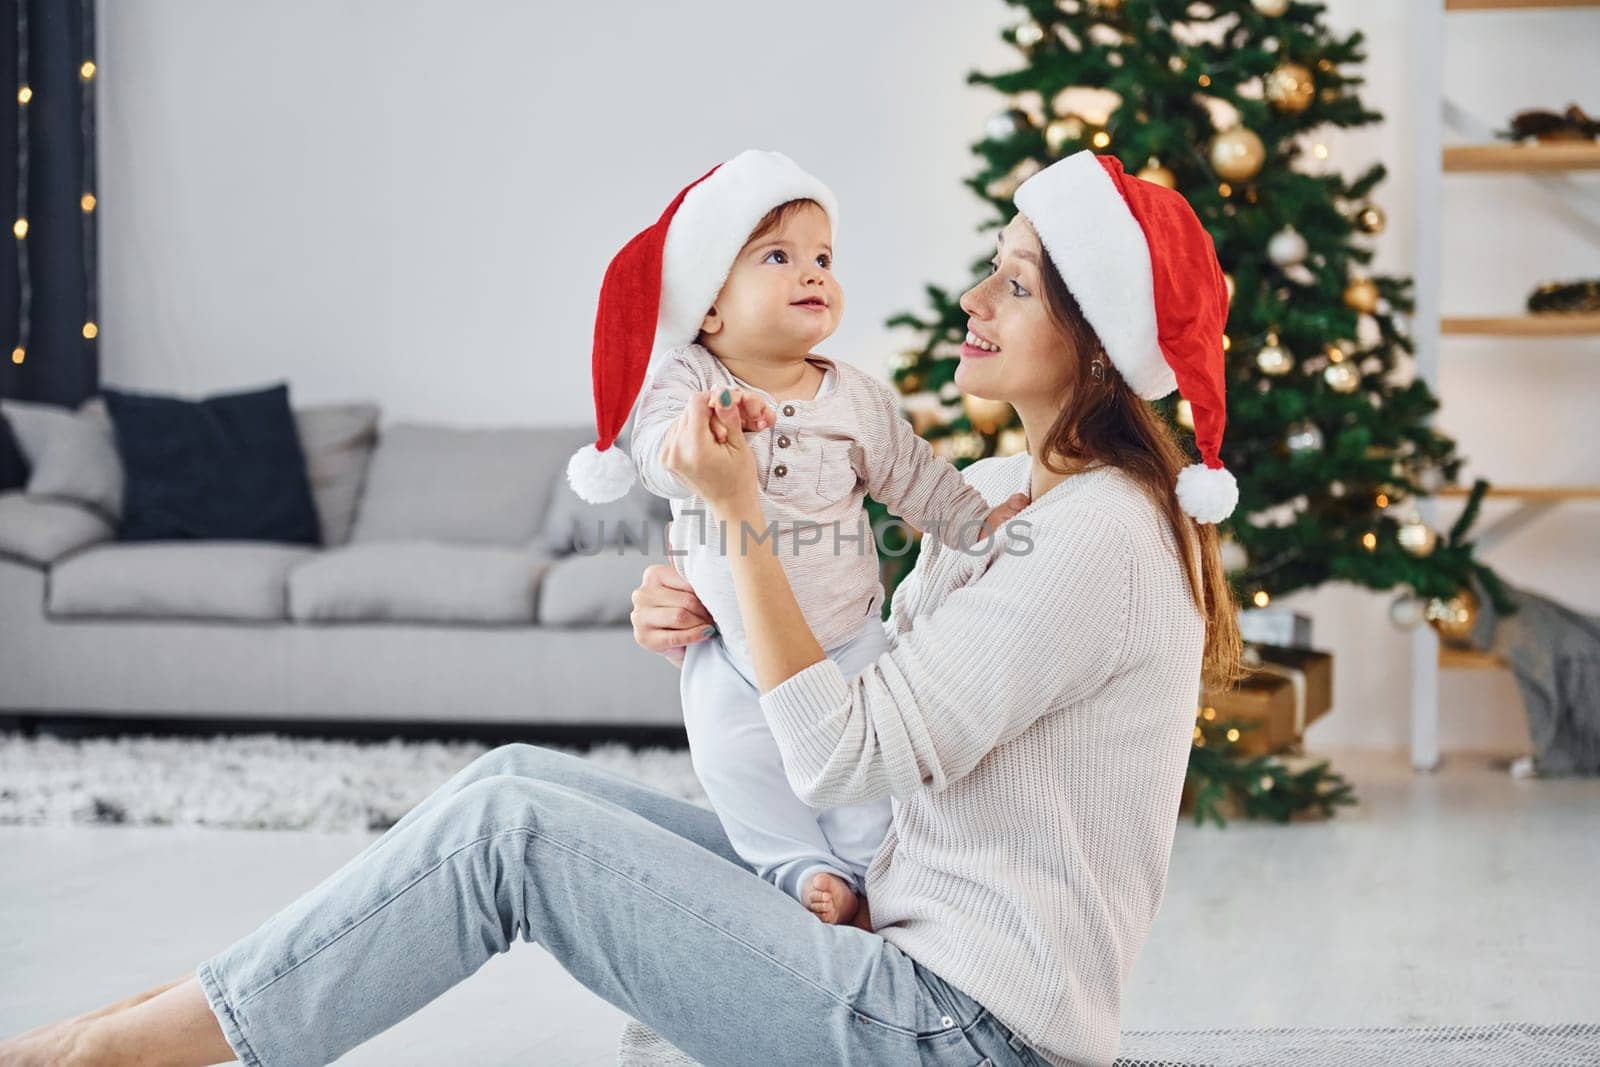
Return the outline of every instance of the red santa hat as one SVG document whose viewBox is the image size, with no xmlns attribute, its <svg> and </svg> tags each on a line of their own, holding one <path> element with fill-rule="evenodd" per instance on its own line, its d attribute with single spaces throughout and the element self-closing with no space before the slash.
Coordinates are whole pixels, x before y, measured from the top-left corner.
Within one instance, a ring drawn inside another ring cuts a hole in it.
<svg viewBox="0 0 1600 1067">
<path fill-rule="evenodd" d="M 1228 314 L 1226 286 L 1211 238 L 1185 198 L 1171 189 L 1126 174 L 1117 158 L 1084 150 L 1062 159 L 1025 180 L 1013 195 L 1016 206 L 1031 222 L 1046 252 L 1098 336 L 1115 368 L 1143 399 L 1157 399 L 1177 388 L 1190 404 L 1201 463 L 1190 465 L 1178 474 L 1176 490 L 1181 508 L 1201 523 L 1218 523 L 1234 510 L 1238 497 L 1237 482 L 1218 457 L 1225 423 L 1225 370 L 1222 337 Z"/>
<path fill-rule="evenodd" d="M 631 458 L 613 444 L 632 412 L 656 354 L 693 342 L 750 234 L 769 211 L 789 201 L 805 199 L 819 203 L 837 232 L 837 202 L 830 188 L 781 153 L 751 149 L 719 165 L 678 193 L 655 223 L 632 238 L 612 260 L 603 279 L 595 322 L 592 367 L 597 441 L 574 454 L 566 469 L 571 486 L 588 503 L 602 503 L 623 497 L 637 477 Z"/>
</svg>

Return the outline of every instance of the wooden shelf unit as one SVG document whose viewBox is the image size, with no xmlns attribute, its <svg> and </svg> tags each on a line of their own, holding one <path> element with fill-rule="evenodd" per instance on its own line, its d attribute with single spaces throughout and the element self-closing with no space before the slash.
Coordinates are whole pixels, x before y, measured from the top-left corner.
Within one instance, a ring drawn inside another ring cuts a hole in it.
<svg viewBox="0 0 1600 1067">
<path fill-rule="evenodd" d="M 1444 145 L 1446 95 L 1443 63 L 1448 12 L 1500 11 L 1532 13 L 1539 9 L 1600 8 L 1600 0 L 1420 0 L 1411 52 L 1417 116 L 1415 147 L 1417 251 L 1414 339 L 1418 376 L 1439 396 L 1439 368 L 1443 338 L 1467 336 L 1519 339 L 1600 336 L 1600 314 L 1525 314 L 1447 317 L 1441 314 L 1440 282 L 1444 271 L 1442 243 L 1446 174 L 1507 175 L 1542 181 L 1589 181 L 1586 172 L 1600 172 L 1600 143 L 1578 140 L 1514 143 L 1509 141 Z M 1491 654 L 1444 647 L 1431 626 L 1419 626 L 1411 634 L 1411 763 L 1419 771 L 1433 770 L 1439 763 L 1440 668 L 1493 668 L 1504 665 Z M 1600 501 L 1600 486 L 1490 486 L 1488 497 L 1515 501 L 1516 506 L 1480 536 L 1480 545 L 1509 534 L 1534 518 L 1571 501 Z M 1441 500 L 1427 497 L 1418 503 L 1425 521 L 1437 526 Z M 1471 487 L 1454 485 L 1439 492 L 1438 497 L 1466 497 Z M 1569 38 L 1576 49 L 1586 49 L 1586 35 L 1577 28 Z"/>
<path fill-rule="evenodd" d="M 1600 313 L 1550 313 L 1501 316 L 1454 316 L 1442 318 L 1440 323 L 1441 333 L 1448 336 L 1494 336 L 1539 338 L 1544 337 L 1600 336 Z"/>
<path fill-rule="evenodd" d="M 1447 172 L 1505 172 L 1528 173 L 1600 169 L 1600 143 L 1592 141 L 1572 141 L 1568 142 L 1545 142 L 1453 145 L 1442 149 L 1443 168 Z"/>
</svg>

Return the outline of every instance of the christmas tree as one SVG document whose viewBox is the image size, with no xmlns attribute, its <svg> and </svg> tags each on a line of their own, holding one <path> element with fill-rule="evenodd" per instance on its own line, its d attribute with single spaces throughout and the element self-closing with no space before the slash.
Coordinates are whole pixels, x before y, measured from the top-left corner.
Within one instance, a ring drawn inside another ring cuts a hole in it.
<svg viewBox="0 0 1600 1067">
<path fill-rule="evenodd" d="M 1359 101 L 1362 34 L 1336 35 L 1325 25 L 1323 4 L 1284 0 L 1008 0 L 1017 17 L 1002 35 L 1020 54 L 1015 70 L 968 75 L 1005 98 L 973 148 L 982 165 L 966 183 L 995 210 L 983 230 L 998 230 L 1016 213 L 1010 198 L 1022 181 L 1055 160 L 1084 149 L 1117 156 L 1131 174 L 1182 192 L 1209 231 L 1228 281 L 1228 421 L 1221 459 L 1239 480 L 1239 506 L 1222 528 L 1225 565 L 1241 605 L 1265 607 L 1272 598 L 1334 579 L 1404 593 L 1400 602 L 1445 628 L 1471 612 L 1471 578 L 1476 575 L 1502 611 L 1511 608 L 1492 572 L 1476 560 L 1467 534 L 1487 485 L 1476 483 L 1461 518 L 1445 538 L 1424 524 L 1413 502 L 1456 480 L 1461 464 L 1453 442 L 1428 425 L 1438 401 L 1412 372 L 1405 314 L 1412 309 L 1409 279 L 1370 274 L 1371 240 L 1386 224 L 1374 194 L 1386 173 L 1379 163 L 1349 181 L 1327 162 L 1328 150 L 1312 136 L 1319 127 L 1358 127 L 1382 120 Z M 930 310 L 889 320 L 920 335 L 921 344 L 899 356 L 892 371 L 913 423 L 939 453 L 958 465 L 1027 448 L 1020 424 L 1006 405 L 962 395 L 952 381 L 968 316 L 957 305 L 960 290 L 929 285 Z M 1279 818 L 1349 802 L 1348 788 L 1322 764 L 1292 771 L 1273 758 L 1229 759 L 1226 723 L 1198 722 L 1191 776 L 1206 818 L 1226 794 L 1247 814 Z M 1186 403 L 1175 393 L 1155 404 L 1193 445 Z M 896 583 L 912 559 L 901 544 L 885 544 L 889 584 Z M 988 248 L 972 264 L 973 281 L 987 273 Z"/>
</svg>

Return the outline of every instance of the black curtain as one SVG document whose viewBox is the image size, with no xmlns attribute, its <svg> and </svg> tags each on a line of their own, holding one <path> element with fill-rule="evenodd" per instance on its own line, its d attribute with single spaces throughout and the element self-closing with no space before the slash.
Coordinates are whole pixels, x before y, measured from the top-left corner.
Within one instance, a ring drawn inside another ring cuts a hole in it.
<svg viewBox="0 0 1600 1067">
<path fill-rule="evenodd" d="M 0 259 L 0 396 L 74 406 L 99 391 L 97 344 L 96 254 L 97 197 L 94 152 L 95 0 L 0 0 L 0 85 L 9 87 L 10 99 L 0 97 L 0 120 L 11 166 L 0 160 L 0 214 L 13 234 L 0 233 L 10 248 Z M 26 470 L 4 419 L 0 419 L 0 491 L 24 483 Z M 18 219 L 27 219 L 26 234 L 14 235 Z"/>
</svg>

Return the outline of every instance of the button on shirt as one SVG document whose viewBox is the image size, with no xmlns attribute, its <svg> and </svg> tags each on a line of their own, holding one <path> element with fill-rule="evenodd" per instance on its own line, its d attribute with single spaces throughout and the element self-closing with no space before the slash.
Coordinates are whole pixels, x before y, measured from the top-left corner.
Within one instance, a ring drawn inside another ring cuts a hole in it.
<svg viewBox="0 0 1600 1067">
<path fill-rule="evenodd" d="M 748 655 L 728 556 L 742 550 L 778 553 L 801 609 L 819 645 L 828 650 L 854 634 L 865 616 L 881 611 L 882 595 L 875 541 L 862 501 L 868 493 L 915 528 L 954 548 L 983 542 L 977 528 L 993 506 L 900 417 L 898 395 L 892 388 L 851 365 L 816 356 L 809 357 L 825 374 L 814 398 L 780 400 L 737 377 L 705 347 L 693 344 L 661 353 L 640 400 L 633 435 L 633 457 L 644 487 L 671 500 L 673 561 L 695 588 L 731 649 Z M 664 468 L 659 456 L 666 433 L 694 393 L 735 388 L 764 398 L 777 411 L 777 425 L 745 435 L 755 459 L 767 528 L 742 532 L 718 521 L 705 501 Z"/>
</svg>

